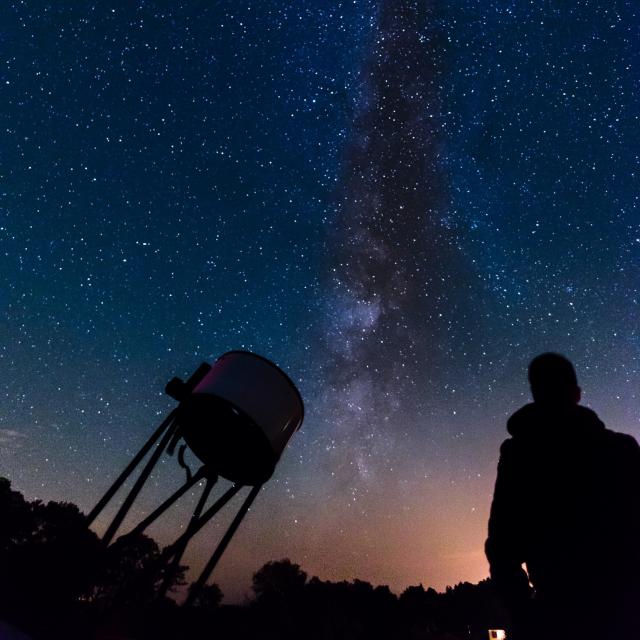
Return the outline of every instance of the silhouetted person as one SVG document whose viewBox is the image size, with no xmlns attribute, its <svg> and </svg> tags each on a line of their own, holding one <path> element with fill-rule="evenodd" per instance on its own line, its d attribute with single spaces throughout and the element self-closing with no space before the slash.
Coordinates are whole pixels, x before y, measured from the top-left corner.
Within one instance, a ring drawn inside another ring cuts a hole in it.
<svg viewBox="0 0 640 640">
<path fill-rule="evenodd" d="M 581 392 L 572 363 L 559 354 L 547 353 L 534 358 L 529 367 L 529 379 L 534 402 L 524 406 L 508 419 L 507 429 L 511 437 L 502 444 L 486 545 L 492 579 L 510 612 L 516 638 L 640 640 L 640 448 L 633 437 L 608 430 L 592 410 L 579 405 Z"/>
</svg>

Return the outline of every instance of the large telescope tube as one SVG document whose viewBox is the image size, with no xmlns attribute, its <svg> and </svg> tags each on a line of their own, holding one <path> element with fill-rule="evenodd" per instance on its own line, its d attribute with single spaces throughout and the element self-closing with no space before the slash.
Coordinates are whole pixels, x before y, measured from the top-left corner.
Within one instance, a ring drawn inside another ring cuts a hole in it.
<svg viewBox="0 0 640 640">
<path fill-rule="evenodd" d="M 290 437 L 302 424 L 304 413 L 302 398 L 290 378 L 276 365 L 264 357 L 245 351 L 231 351 L 221 356 L 190 393 L 183 398 L 176 417 L 180 425 L 181 434 L 189 448 L 213 472 L 233 482 L 248 485 L 259 485 L 269 479 Z"/>
</svg>

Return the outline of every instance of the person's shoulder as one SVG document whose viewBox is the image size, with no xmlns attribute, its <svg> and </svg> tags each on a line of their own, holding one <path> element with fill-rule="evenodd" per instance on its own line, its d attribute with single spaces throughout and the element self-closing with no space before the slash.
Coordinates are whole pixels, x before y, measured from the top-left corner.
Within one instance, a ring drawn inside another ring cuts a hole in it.
<svg viewBox="0 0 640 640">
<path fill-rule="evenodd" d="M 597 449 L 601 466 L 610 478 L 622 480 L 625 492 L 631 487 L 637 487 L 637 483 L 640 478 L 640 447 L 634 437 L 629 434 L 606 429 L 601 444 Z"/>
<path fill-rule="evenodd" d="M 517 446 L 514 438 L 511 437 L 504 440 L 500 446 L 500 455 L 509 455 Z"/>
<path fill-rule="evenodd" d="M 502 461 L 507 460 L 511 460 L 520 456 L 522 449 L 521 443 L 519 442 L 517 438 L 510 437 L 503 441 L 500 447 L 500 458 Z"/>
<path fill-rule="evenodd" d="M 629 452 L 640 452 L 640 446 L 635 438 L 631 434 L 615 431 L 608 428 L 604 430 L 604 437 L 609 445 L 616 448 L 616 449 L 625 450 Z"/>
</svg>

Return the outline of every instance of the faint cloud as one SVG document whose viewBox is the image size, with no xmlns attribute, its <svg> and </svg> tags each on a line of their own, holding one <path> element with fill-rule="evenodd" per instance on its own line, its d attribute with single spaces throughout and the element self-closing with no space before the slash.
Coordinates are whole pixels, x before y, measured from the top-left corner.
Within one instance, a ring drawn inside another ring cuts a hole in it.
<svg viewBox="0 0 640 640">
<path fill-rule="evenodd" d="M 11 429 L 0 429 L 0 446 L 7 445 L 19 445 L 21 440 L 27 436 L 25 434 L 19 431 Z"/>
</svg>

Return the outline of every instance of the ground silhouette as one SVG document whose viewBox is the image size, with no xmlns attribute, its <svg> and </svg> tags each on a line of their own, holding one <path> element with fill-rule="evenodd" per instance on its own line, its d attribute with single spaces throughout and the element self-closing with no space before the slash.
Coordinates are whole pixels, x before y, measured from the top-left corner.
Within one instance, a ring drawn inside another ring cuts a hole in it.
<svg viewBox="0 0 640 640">
<path fill-rule="evenodd" d="M 486 640 L 487 628 L 502 628 L 506 619 L 488 580 L 475 585 L 463 583 L 439 593 L 422 585 L 409 587 L 397 597 L 387 586 L 374 586 L 362 580 L 332 582 L 309 576 L 297 564 L 287 559 L 269 562 L 257 570 L 253 578 L 253 596 L 242 606 L 222 604 L 222 592 L 216 584 L 206 586 L 191 607 L 180 606 L 173 598 L 157 596 L 166 569 L 158 560 L 162 551 L 152 539 L 143 535 L 121 539 L 106 549 L 94 533 L 86 527 L 86 518 L 73 503 L 28 501 L 4 478 L 0 478 L 0 599 L 0 630 L 6 622 L 28 633 L 32 638 L 169 640 L 207 638 L 238 640 L 306 638 L 313 640 L 415 639 L 440 640 L 447 638 Z M 181 567 L 169 580 L 174 591 L 185 585 L 184 574 L 186 567 Z"/>
</svg>

